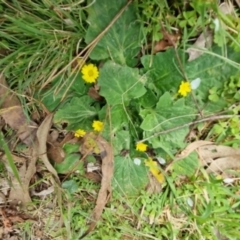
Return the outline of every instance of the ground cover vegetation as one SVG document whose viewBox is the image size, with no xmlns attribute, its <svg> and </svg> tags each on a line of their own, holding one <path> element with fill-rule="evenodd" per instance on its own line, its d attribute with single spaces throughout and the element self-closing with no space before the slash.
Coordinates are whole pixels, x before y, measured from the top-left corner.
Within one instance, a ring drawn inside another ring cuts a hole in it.
<svg viewBox="0 0 240 240">
<path fill-rule="evenodd" d="M 0 239 L 132 239 L 210 239 L 240 239 L 239 213 L 240 197 L 239 191 L 240 139 L 239 103 L 240 99 L 240 1 L 195 0 L 191 1 L 123 0 L 95 0 L 9 1 L 1 0 L 0 5 L 0 131 L 0 214 L 1 218 Z"/>
</svg>

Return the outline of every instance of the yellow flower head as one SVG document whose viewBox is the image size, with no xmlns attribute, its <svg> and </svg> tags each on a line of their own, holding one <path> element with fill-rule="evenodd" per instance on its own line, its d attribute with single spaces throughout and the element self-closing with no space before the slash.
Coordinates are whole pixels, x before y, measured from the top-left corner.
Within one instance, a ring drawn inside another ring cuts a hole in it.
<svg viewBox="0 0 240 240">
<path fill-rule="evenodd" d="M 145 152 L 147 149 L 147 144 L 145 144 L 141 142 L 140 142 L 136 144 L 136 150 L 138 151 Z"/>
<path fill-rule="evenodd" d="M 150 158 L 146 160 L 145 159 L 145 164 L 149 169 L 149 170 L 152 174 L 157 180 L 159 183 L 163 183 L 164 181 L 164 176 L 161 172 L 156 161 L 152 161 L 154 160 Z"/>
<path fill-rule="evenodd" d="M 187 81 L 183 82 L 185 81 L 182 81 L 178 91 L 178 93 L 184 97 L 188 95 L 187 94 L 191 92 L 192 88 L 191 90 L 191 84 Z"/>
<path fill-rule="evenodd" d="M 99 73 L 98 69 L 95 65 L 91 64 L 86 64 L 86 66 L 85 64 L 81 70 L 83 80 L 88 83 L 92 83 L 96 82 L 97 77 L 98 79 Z"/>
<path fill-rule="evenodd" d="M 85 136 L 86 132 L 84 130 L 80 129 L 79 129 L 75 132 L 74 136 L 77 137 L 81 137 Z"/>
<path fill-rule="evenodd" d="M 103 122 L 99 121 L 93 121 L 93 122 L 92 126 L 95 131 L 101 132 L 102 131 L 104 126 Z"/>
</svg>

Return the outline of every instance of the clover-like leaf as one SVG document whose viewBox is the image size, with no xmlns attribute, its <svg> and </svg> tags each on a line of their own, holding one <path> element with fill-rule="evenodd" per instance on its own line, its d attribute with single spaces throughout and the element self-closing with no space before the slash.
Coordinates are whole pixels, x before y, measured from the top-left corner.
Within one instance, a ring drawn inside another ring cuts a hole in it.
<svg viewBox="0 0 240 240">
<path fill-rule="evenodd" d="M 96 46 L 91 53 L 90 56 L 91 59 L 98 60 L 111 58 L 116 62 L 120 64 L 125 65 L 134 66 L 136 62 L 134 58 L 138 53 L 140 49 L 141 39 L 141 31 L 140 24 L 137 20 L 136 13 L 135 9 L 133 5 L 129 5 L 117 20 L 105 34 L 100 40 Z M 120 10 L 127 2 L 126 0 L 112 0 L 110 3 L 109 0 L 96 0 L 94 4 L 87 8 L 88 14 L 88 18 L 89 28 L 88 28 L 85 40 L 89 44 L 92 40 L 96 38 L 98 34 L 102 32 L 113 19 L 119 12 Z"/>
<path fill-rule="evenodd" d="M 144 87 L 143 83 L 137 69 L 135 69 L 125 66 L 124 67 L 110 61 L 109 60 L 103 67 L 100 71 L 100 76 L 98 81 L 100 88 L 100 95 L 104 96 L 108 104 L 112 106 L 119 104 L 128 104 L 130 100 L 141 97 L 145 94 L 146 90 Z"/>
</svg>

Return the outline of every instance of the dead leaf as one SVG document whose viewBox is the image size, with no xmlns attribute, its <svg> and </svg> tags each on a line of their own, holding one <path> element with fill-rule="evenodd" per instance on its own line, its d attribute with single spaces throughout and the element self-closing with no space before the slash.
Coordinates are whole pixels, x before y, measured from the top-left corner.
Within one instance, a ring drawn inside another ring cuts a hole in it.
<svg viewBox="0 0 240 240">
<path fill-rule="evenodd" d="M 63 145 L 66 143 L 75 143 L 80 140 L 76 139 L 78 138 L 74 138 L 74 135 L 71 133 L 67 133 L 63 140 L 60 142 L 58 142 L 59 133 L 58 132 L 54 130 L 54 132 L 53 130 L 49 136 L 48 134 L 47 143 L 47 155 L 49 159 L 57 163 L 61 163 L 64 159 L 66 154 L 65 153 L 63 149 Z"/>
<path fill-rule="evenodd" d="M 200 34 L 196 41 L 193 45 L 194 46 L 189 48 L 185 51 L 188 53 L 189 53 L 189 57 L 188 61 L 192 61 L 199 57 L 204 52 L 200 49 L 207 49 L 210 47 L 211 47 L 213 40 L 213 31 L 211 30 L 207 30 L 207 31 Z M 226 15 L 229 14 L 234 14 L 234 8 L 231 2 L 230 1 L 228 2 L 224 2 L 221 4 L 218 7 L 221 12 Z M 225 29 L 226 27 L 224 23 L 223 22 L 222 25 Z"/>
<path fill-rule="evenodd" d="M 59 142 L 57 145 L 56 141 L 54 144 L 48 144 L 47 150 L 47 154 L 48 158 L 56 163 L 60 163 L 64 160 L 65 156 L 65 152 L 63 150 L 61 146 L 59 146 Z"/>
<path fill-rule="evenodd" d="M 37 131 L 37 136 L 38 144 L 37 149 L 39 157 L 40 157 L 48 171 L 53 174 L 57 183 L 60 185 L 60 181 L 58 175 L 56 171 L 51 164 L 48 159 L 47 154 L 47 139 L 52 122 L 53 115 L 52 113 L 48 115 L 47 116 L 39 127 Z"/>
<path fill-rule="evenodd" d="M 31 193 L 35 196 L 44 196 L 45 197 L 47 195 L 52 194 L 50 193 L 54 192 L 54 186 L 50 186 L 49 188 L 44 190 L 40 192 L 36 192 L 34 191 Z"/>
<path fill-rule="evenodd" d="M 88 95 L 92 98 L 98 101 L 102 100 L 103 98 L 103 97 L 99 95 L 99 88 L 95 87 L 90 87 L 88 91 Z"/>
<path fill-rule="evenodd" d="M 89 172 L 85 174 L 85 177 L 90 180 L 96 183 L 100 183 L 101 181 L 101 177 L 98 173 L 94 172 Z"/>
<path fill-rule="evenodd" d="M 12 158 L 15 164 L 16 163 L 21 164 L 21 166 L 18 170 L 20 181 L 22 185 L 20 185 L 18 180 L 14 175 L 12 171 L 12 169 L 9 165 L 6 154 L 2 156 L 2 160 L 7 170 L 10 177 L 11 183 L 11 187 L 6 182 L 7 186 L 5 187 L 6 191 L 9 187 L 10 188 L 10 192 L 8 198 L 12 205 L 13 204 L 21 202 L 24 206 L 25 203 L 31 202 L 31 200 L 28 189 L 31 178 L 32 178 L 36 171 L 35 163 L 37 158 L 33 156 L 31 156 L 28 160 L 25 158 L 17 156 L 13 154 L 12 153 Z M 5 184 L 1 181 L 0 185 Z M 28 168 L 26 167 L 29 160 Z"/>
<path fill-rule="evenodd" d="M 1 192 L 0 193 L 0 204 L 5 204 L 6 203 L 6 199 L 5 195 Z"/>
<path fill-rule="evenodd" d="M 209 145 L 207 146 L 203 146 L 198 149 L 197 150 L 199 156 L 202 164 L 203 166 L 207 166 L 208 164 L 207 171 L 208 172 L 224 172 L 224 170 L 229 169 L 238 169 L 240 166 L 240 149 L 236 149 L 228 146 Z"/>
<path fill-rule="evenodd" d="M 192 152 L 199 148 L 200 147 L 205 146 L 210 144 L 214 144 L 212 142 L 208 141 L 197 141 L 190 143 L 181 153 L 176 156 L 177 161 L 178 160 L 182 159 L 186 157 Z"/>
<path fill-rule="evenodd" d="M 15 94 L 11 91 L 9 89 L 6 81 L 2 74 L 0 74 L 0 97 L 1 95 L 0 102 L 0 114 L 8 125 L 14 130 L 16 131 L 18 136 L 23 142 L 29 146 L 33 144 L 36 134 L 37 125 L 35 122 L 28 120 L 24 113 L 20 103 L 18 99 Z"/>
<path fill-rule="evenodd" d="M 157 52 L 165 50 L 170 47 L 172 46 L 175 47 L 180 38 L 180 34 L 176 33 L 177 34 L 171 34 L 164 31 L 163 32 L 163 39 L 162 39 L 154 44 L 154 46 L 153 53 L 157 53 Z"/>
<path fill-rule="evenodd" d="M 4 229 L 4 233 L 6 234 L 13 231 L 12 227 L 12 223 L 8 217 L 7 216 L 5 212 L 4 208 L 0 208 L 0 213 L 2 217 L 2 221 Z"/>
<path fill-rule="evenodd" d="M 113 174 L 113 157 L 114 159 L 113 151 L 111 146 L 105 139 L 100 136 L 95 135 L 91 134 L 86 134 L 83 139 L 83 141 L 84 141 L 82 145 L 84 146 L 84 142 L 86 142 L 88 147 L 87 150 L 89 155 L 95 152 L 98 147 L 99 153 L 102 159 L 102 174 L 101 187 L 99 191 L 96 203 L 96 205 L 92 213 L 92 215 L 91 222 L 87 231 L 82 235 L 80 239 L 82 239 L 83 238 L 95 228 L 97 222 L 100 218 L 104 208 L 111 194 L 111 182 Z M 91 138 L 91 143 L 95 142 L 95 144 L 93 144 L 92 150 L 90 153 L 89 144 L 89 138 Z M 83 155 L 86 154 L 86 150 L 84 148 L 80 148 Z"/>
<path fill-rule="evenodd" d="M 228 169 L 232 169 L 231 170 L 240 168 L 240 149 L 236 149 L 231 147 L 219 145 L 216 145 L 211 142 L 207 141 L 197 141 L 190 144 L 177 156 L 177 160 L 180 160 L 186 157 L 192 152 L 196 151 L 198 153 L 199 159 L 200 162 L 203 167 L 206 167 L 206 171 L 215 173 L 218 172 L 223 172 Z"/>
<path fill-rule="evenodd" d="M 229 14 L 233 14 L 234 12 L 234 7 L 230 1 L 228 2 L 224 2 L 219 5 L 219 9 L 222 13 L 226 15 Z"/>
<path fill-rule="evenodd" d="M 213 39 L 213 31 L 209 30 L 207 30 L 207 31 L 200 34 L 196 41 L 193 45 L 193 46 L 187 49 L 186 51 L 189 55 L 188 61 L 192 61 L 199 57 L 204 52 L 200 49 L 207 48 L 211 47 Z"/>
<path fill-rule="evenodd" d="M 211 172 L 215 173 L 219 172 L 223 172 L 228 169 L 228 170 L 239 169 L 240 167 L 240 155 L 234 155 L 236 156 L 231 156 L 227 157 L 219 158 L 216 160 L 212 161 L 208 168 L 207 167 L 207 172 Z"/>
<path fill-rule="evenodd" d="M 31 179 L 28 178 L 28 175 L 26 178 L 27 172 L 26 162 L 18 169 L 18 173 L 20 178 L 21 186 L 18 181 L 13 174 L 14 173 L 10 173 L 12 186 L 10 191 L 9 198 L 10 204 L 14 204 L 12 205 L 18 204 L 20 203 L 24 205 L 27 203 L 31 202 L 31 198 L 29 192 L 29 184 Z M 32 165 L 28 167 L 28 172 L 31 178 L 33 175 L 36 172 L 35 163 L 33 167 Z M 36 164 L 36 160 L 31 160 L 34 161 Z M 8 169 L 9 172 L 12 172 L 10 171 L 12 170 Z"/>
<path fill-rule="evenodd" d="M 240 0 L 235 0 L 235 1 L 239 8 L 240 8 Z"/>
<path fill-rule="evenodd" d="M 147 184 L 146 190 L 149 194 L 158 193 L 160 193 L 162 190 L 162 184 L 160 184 L 158 180 L 150 173 L 148 175 L 149 181 L 148 186 Z"/>
</svg>

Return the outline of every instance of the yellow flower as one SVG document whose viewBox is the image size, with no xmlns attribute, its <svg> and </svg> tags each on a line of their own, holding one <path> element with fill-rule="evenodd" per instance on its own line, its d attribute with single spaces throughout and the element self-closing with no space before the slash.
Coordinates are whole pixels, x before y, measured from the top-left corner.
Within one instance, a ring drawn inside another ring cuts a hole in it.
<svg viewBox="0 0 240 240">
<path fill-rule="evenodd" d="M 98 79 L 99 73 L 98 69 L 95 65 L 91 64 L 86 64 L 86 66 L 85 64 L 81 70 L 83 80 L 87 82 L 88 83 L 92 83 L 96 82 L 97 77 Z"/>
<path fill-rule="evenodd" d="M 74 136 L 77 137 L 81 137 L 85 136 L 86 132 L 84 131 L 85 130 L 79 129 L 76 131 L 75 132 Z"/>
<path fill-rule="evenodd" d="M 145 144 L 141 142 L 140 142 L 136 144 L 136 150 L 138 151 L 145 152 L 147 149 L 147 144 Z"/>
<path fill-rule="evenodd" d="M 186 81 L 187 82 L 182 81 L 178 91 L 179 94 L 185 97 L 186 95 L 187 97 L 187 94 L 191 92 L 191 85 L 190 83 Z"/>
<path fill-rule="evenodd" d="M 145 164 L 148 168 L 149 166 L 149 170 L 152 174 L 157 180 L 159 183 L 163 183 L 164 179 L 164 177 L 160 170 L 158 166 L 158 164 L 155 160 L 154 162 L 150 157 L 149 159 L 145 160 Z"/>
<path fill-rule="evenodd" d="M 93 122 L 92 126 L 95 131 L 101 132 L 102 131 L 104 126 L 103 122 L 99 121 L 93 121 Z"/>
</svg>

